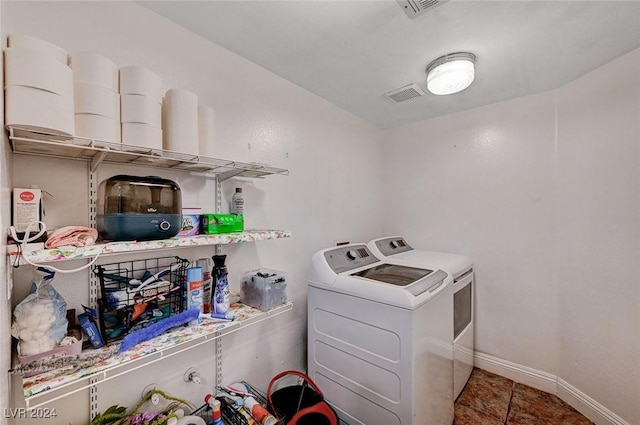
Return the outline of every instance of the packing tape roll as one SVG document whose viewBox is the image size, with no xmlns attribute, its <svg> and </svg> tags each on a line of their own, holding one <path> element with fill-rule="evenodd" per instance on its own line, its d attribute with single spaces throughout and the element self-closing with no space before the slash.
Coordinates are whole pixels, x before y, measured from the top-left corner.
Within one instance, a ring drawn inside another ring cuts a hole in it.
<svg viewBox="0 0 640 425">
<path fill-rule="evenodd" d="M 159 75 L 141 66 L 126 66 L 120 68 L 120 80 L 119 82 L 120 94 L 135 94 L 149 96 L 159 102 L 162 102 L 162 81 Z"/>
<path fill-rule="evenodd" d="M 152 125 L 159 128 L 162 128 L 162 104 L 149 96 L 129 94 L 125 94 L 121 96 L 121 123 L 143 123 Z"/>
<path fill-rule="evenodd" d="M 74 82 L 90 83 L 104 86 L 115 92 L 119 91 L 119 68 L 113 61 L 101 55 L 91 52 L 74 52 L 69 55 L 70 65 L 73 70 L 73 78 Z"/>
<path fill-rule="evenodd" d="M 5 91 L 5 125 L 27 128 L 36 131 L 50 132 L 55 134 L 74 135 L 74 116 L 73 95 L 60 95 L 36 88 L 20 86 L 6 86 Z"/>
<path fill-rule="evenodd" d="M 198 130 L 198 97 L 193 93 L 185 90 L 177 89 L 171 89 L 166 92 L 163 107 L 163 119 L 164 141 L 163 145 L 165 150 L 190 154 L 199 155 Z"/>
<path fill-rule="evenodd" d="M 5 85 L 20 86 L 30 87 L 48 91 L 60 95 L 72 95 L 73 91 L 73 87 L 72 70 L 67 65 L 62 63 L 52 55 L 45 51 L 26 47 L 11 47 L 4 50 L 5 68 Z"/>
<path fill-rule="evenodd" d="M 198 105 L 198 131 L 199 153 L 201 156 L 214 157 L 214 150 L 213 148 L 215 132 L 215 111 L 213 108 L 203 105 Z"/>
<path fill-rule="evenodd" d="M 68 52 L 60 47 L 50 42 L 28 35 L 16 34 L 8 35 L 7 44 L 8 47 L 18 47 L 29 48 L 45 52 L 53 56 L 57 60 L 65 65 L 68 65 Z"/>
<path fill-rule="evenodd" d="M 162 136 L 163 132 L 161 128 L 156 127 L 149 124 L 139 123 L 122 123 L 122 140 L 123 144 L 145 148 L 140 150 L 134 149 L 126 149 L 132 151 L 139 151 L 144 152 L 150 149 L 162 150 Z"/>
<path fill-rule="evenodd" d="M 120 143 L 121 139 L 120 125 L 119 120 L 104 116 L 91 114 L 75 114 L 75 130 L 77 136 L 96 140 L 116 143 Z"/>
<path fill-rule="evenodd" d="M 102 85 L 77 81 L 74 85 L 74 106 L 75 114 L 92 114 L 104 116 L 116 121 L 119 127 L 120 119 L 120 95 L 109 88 Z"/>
</svg>

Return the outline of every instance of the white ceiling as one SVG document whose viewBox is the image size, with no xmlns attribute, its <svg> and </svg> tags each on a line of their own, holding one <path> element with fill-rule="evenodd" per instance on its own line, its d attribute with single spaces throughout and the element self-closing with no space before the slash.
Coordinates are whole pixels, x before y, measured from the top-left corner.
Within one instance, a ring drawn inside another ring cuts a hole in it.
<svg viewBox="0 0 640 425">
<path fill-rule="evenodd" d="M 236 1 L 141 1 L 144 6 L 341 107 L 381 128 L 387 128 L 559 87 L 599 66 L 640 46 L 640 1 L 455 1 L 441 4 L 415 19 L 409 19 L 396 0 L 358 1 Z M 382 96 L 386 92 L 415 82 L 425 90 L 425 69 L 429 62 L 440 56 L 459 51 L 467 51 L 476 54 L 476 80 L 470 88 L 451 96 L 428 95 L 397 104 Z"/>
</svg>

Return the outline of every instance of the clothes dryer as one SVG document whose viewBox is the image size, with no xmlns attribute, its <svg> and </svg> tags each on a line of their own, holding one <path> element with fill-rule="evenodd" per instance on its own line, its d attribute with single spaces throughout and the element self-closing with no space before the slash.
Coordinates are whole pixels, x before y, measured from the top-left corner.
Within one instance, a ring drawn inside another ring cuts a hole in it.
<svg viewBox="0 0 640 425">
<path fill-rule="evenodd" d="M 318 251 L 313 257 L 308 285 L 308 373 L 322 390 L 327 401 L 334 407 L 342 422 L 352 425 L 451 425 L 454 413 L 453 398 L 453 323 L 449 319 L 453 313 L 453 282 L 450 275 L 441 270 L 408 266 L 389 260 L 382 261 L 373 255 L 365 244 L 352 244 Z"/>
<path fill-rule="evenodd" d="M 396 237 L 388 237 L 372 240 L 367 245 L 373 254 L 380 258 L 394 261 L 399 263 L 430 268 L 439 268 L 452 275 L 454 283 L 454 306 L 453 311 L 454 333 L 454 399 L 459 396 L 471 375 L 474 365 L 474 283 L 473 262 L 468 256 L 438 252 L 419 250 L 412 248 L 403 237 Z"/>
</svg>

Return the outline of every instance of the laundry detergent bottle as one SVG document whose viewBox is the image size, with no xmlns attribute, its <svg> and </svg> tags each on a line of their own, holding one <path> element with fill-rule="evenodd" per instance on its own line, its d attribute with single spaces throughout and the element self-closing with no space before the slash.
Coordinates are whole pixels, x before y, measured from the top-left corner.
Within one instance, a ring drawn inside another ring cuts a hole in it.
<svg viewBox="0 0 640 425">
<path fill-rule="evenodd" d="M 214 284 L 214 290 L 211 304 L 212 308 L 212 313 L 219 314 L 225 314 L 229 311 L 230 305 L 230 293 L 228 281 L 228 273 L 226 265 L 225 266 L 226 255 L 214 255 L 212 258 L 214 265 L 212 271 L 212 276 Z"/>
</svg>

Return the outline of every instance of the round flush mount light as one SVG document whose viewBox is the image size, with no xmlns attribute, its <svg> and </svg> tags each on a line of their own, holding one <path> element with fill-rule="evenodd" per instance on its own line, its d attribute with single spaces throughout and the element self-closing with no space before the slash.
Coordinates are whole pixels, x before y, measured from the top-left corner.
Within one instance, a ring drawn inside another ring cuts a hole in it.
<svg viewBox="0 0 640 425">
<path fill-rule="evenodd" d="M 429 64 L 426 69 L 427 75 L 427 89 L 432 93 L 438 95 L 450 95 L 461 91 L 470 86 L 474 79 L 475 75 L 475 55 L 465 52 L 457 52 L 440 57 Z"/>
</svg>

